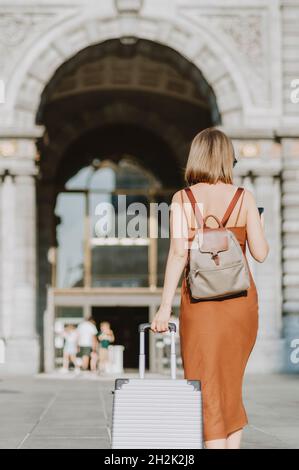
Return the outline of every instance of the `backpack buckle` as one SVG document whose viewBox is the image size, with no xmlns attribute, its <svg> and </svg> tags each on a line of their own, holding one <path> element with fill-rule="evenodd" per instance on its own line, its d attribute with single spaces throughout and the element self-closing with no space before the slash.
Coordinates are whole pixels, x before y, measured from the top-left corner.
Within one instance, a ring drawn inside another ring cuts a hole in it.
<svg viewBox="0 0 299 470">
<path fill-rule="evenodd" d="M 217 266 L 219 266 L 220 262 L 219 255 L 217 251 L 213 251 L 211 255 L 211 257 L 214 261 Z"/>
</svg>

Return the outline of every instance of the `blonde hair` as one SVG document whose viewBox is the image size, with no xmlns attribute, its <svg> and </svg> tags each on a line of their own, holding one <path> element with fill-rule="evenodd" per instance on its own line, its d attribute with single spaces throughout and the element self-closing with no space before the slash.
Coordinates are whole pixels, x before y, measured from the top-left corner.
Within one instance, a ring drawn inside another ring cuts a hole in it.
<svg viewBox="0 0 299 470">
<path fill-rule="evenodd" d="M 201 182 L 206 182 L 210 184 L 215 184 L 218 180 L 225 183 L 232 184 L 233 180 L 233 176 L 232 169 L 235 158 L 234 149 L 231 140 L 220 130 L 213 128 L 206 128 L 195 136 L 192 142 L 185 172 L 185 180 L 189 185 Z"/>
</svg>

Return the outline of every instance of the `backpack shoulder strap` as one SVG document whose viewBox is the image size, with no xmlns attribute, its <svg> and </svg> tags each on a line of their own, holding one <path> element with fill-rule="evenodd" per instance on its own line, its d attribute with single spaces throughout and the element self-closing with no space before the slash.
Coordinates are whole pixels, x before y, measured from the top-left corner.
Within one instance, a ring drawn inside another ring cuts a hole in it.
<svg viewBox="0 0 299 470">
<path fill-rule="evenodd" d="M 241 203 L 240 203 L 238 212 L 237 217 L 235 222 L 235 226 L 237 226 L 237 225 L 239 218 L 243 203 L 244 200 L 245 190 L 244 190 L 241 197 Z"/>
<path fill-rule="evenodd" d="M 238 187 L 227 209 L 223 217 L 222 222 L 223 226 L 225 226 L 228 221 L 231 214 L 241 195 L 244 191 L 244 188 Z"/>
<path fill-rule="evenodd" d="M 186 192 L 186 193 L 192 206 L 192 209 L 199 227 L 200 228 L 204 227 L 203 226 L 203 217 L 200 210 L 196 200 L 192 191 L 189 187 L 188 187 L 183 190 Z"/>
</svg>

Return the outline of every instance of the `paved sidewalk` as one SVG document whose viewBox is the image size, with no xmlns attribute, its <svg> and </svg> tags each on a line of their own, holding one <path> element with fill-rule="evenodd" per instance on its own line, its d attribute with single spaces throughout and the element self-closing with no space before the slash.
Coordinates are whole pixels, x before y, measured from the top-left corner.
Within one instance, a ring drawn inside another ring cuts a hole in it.
<svg viewBox="0 0 299 470">
<path fill-rule="evenodd" d="M 84 449 L 95 448 L 110 449 L 110 428 L 113 382 L 111 378 L 103 379 L 87 374 L 77 377 L 72 375 L 64 377 L 57 374 L 53 376 L 39 376 L 35 378 L 0 378 L 0 449 Z M 248 375 L 245 380 L 245 402 L 250 422 L 244 433 L 243 448 L 252 449 L 274 449 L 299 448 L 299 377 L 283 375 Z"/>
</svg>

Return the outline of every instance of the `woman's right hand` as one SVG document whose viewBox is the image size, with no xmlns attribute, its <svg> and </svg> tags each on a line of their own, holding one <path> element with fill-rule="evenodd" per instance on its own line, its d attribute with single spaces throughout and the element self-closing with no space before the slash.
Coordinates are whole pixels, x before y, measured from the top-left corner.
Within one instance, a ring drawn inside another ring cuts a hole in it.
<svg viewBox="0 0 299 470">
<path fill-rule="evenodd" d="M 154 332 L 163 332 L 168 331 L 169 327 L 168 325 L 171 314 L 171 309 L 169 308 L 163 307 L 161 305 L 155 316 L 151 324 L 151 330 Z"/>
</svg>

